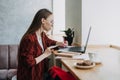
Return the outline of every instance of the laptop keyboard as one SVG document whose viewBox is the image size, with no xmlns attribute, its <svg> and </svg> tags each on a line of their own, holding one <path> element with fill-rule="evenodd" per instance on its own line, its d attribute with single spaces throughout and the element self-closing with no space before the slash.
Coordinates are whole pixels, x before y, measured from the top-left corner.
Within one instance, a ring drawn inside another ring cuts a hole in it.
<svg viewBox="0 0 120 80">
<path fill-rule="evenodd" d="M 69 51 L 77 52 L 76 51 L 78 52 L 82 50 L 82 47 L 71 47 L 67 49 L 69 49 Z"/>
<path fill-rule="evenodd" d="M 82 47 L 70 46 L 67 47 L 61 48 L 60 47 L 59 51 L 68 52 L 66 51 L 77 52 L 83 52 L 84 50 L 84 48 Z"/>
</svg>

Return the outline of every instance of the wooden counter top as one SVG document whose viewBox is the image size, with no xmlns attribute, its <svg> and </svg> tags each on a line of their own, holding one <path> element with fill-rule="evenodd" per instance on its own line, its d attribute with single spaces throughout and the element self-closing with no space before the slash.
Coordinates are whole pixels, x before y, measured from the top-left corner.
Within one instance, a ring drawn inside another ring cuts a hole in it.
<svg viewBox="0 0 120 80">
<path fill-rule="evenodd" d="M 77 80 L 120 80 L 120 51 L 116 49 L 107 47 L 103 47 L 105 48 L 91 48 L 87 49 L 87 52 L 85 53 L 91 52 L 95 52 L 100 56 L 102 63 L 103 64 L 99 64 L 94 67 L 90 69 L 79 69 L 75 68 L 74 64 L 75 62 L 79 62 L 81 60 L 66 59 L 61 59 L 63 65 L 75 76 Z"/>
</svg>

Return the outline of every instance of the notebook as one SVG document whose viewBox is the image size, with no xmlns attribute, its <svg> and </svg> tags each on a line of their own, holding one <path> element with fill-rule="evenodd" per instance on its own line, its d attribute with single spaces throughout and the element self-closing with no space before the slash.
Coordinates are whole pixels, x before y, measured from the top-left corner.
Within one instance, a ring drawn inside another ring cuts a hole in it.
<svg viewBox="0 0 120 80">
<path fill-rule="evenodd" d="M 85 46 L 80 47 L 74 46 L 68 46 L 63 48 L 59 48 L 59 50 L 57 51 L 62 52 L 74 52 L 85 53 L 86 51 L 86 50 L 88 43 L 89 38 L 91 30 L 91 28 L 90 26 L 87 38 L 85 45 Z"/>
</svg>

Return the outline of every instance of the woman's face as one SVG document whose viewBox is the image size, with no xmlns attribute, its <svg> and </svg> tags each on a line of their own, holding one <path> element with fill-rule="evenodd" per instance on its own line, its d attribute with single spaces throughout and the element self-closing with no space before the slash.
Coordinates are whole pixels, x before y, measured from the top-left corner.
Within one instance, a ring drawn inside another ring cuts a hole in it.
<svg viewBox="0 0 120 80">
<path fill-rule="evenodd" d="M 42 22 L 43 26 L 42 26 L 45 31 L 48 31 L 52 28 L 53 24 L 53 15 L 48 15 L 50 16 L 46 19 L 43 19 Z"/>
</svg>

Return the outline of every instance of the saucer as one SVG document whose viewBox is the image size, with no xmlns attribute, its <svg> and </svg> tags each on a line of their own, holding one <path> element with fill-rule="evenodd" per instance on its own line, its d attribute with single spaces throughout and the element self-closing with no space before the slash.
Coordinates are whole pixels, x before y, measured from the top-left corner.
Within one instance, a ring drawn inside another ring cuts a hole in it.
<svg viewBox="0 0 120 80">
<path fill-rule="evenodd" d="M 74 66 L 77 68 L 86 69 L 92 68 L 96 65 L 95 64 L 93 61 L 92 65 L 88 66 L 85 66 L 77 65 L 77 61 L 75 64 L 74 62 Z"/>
</svg>

